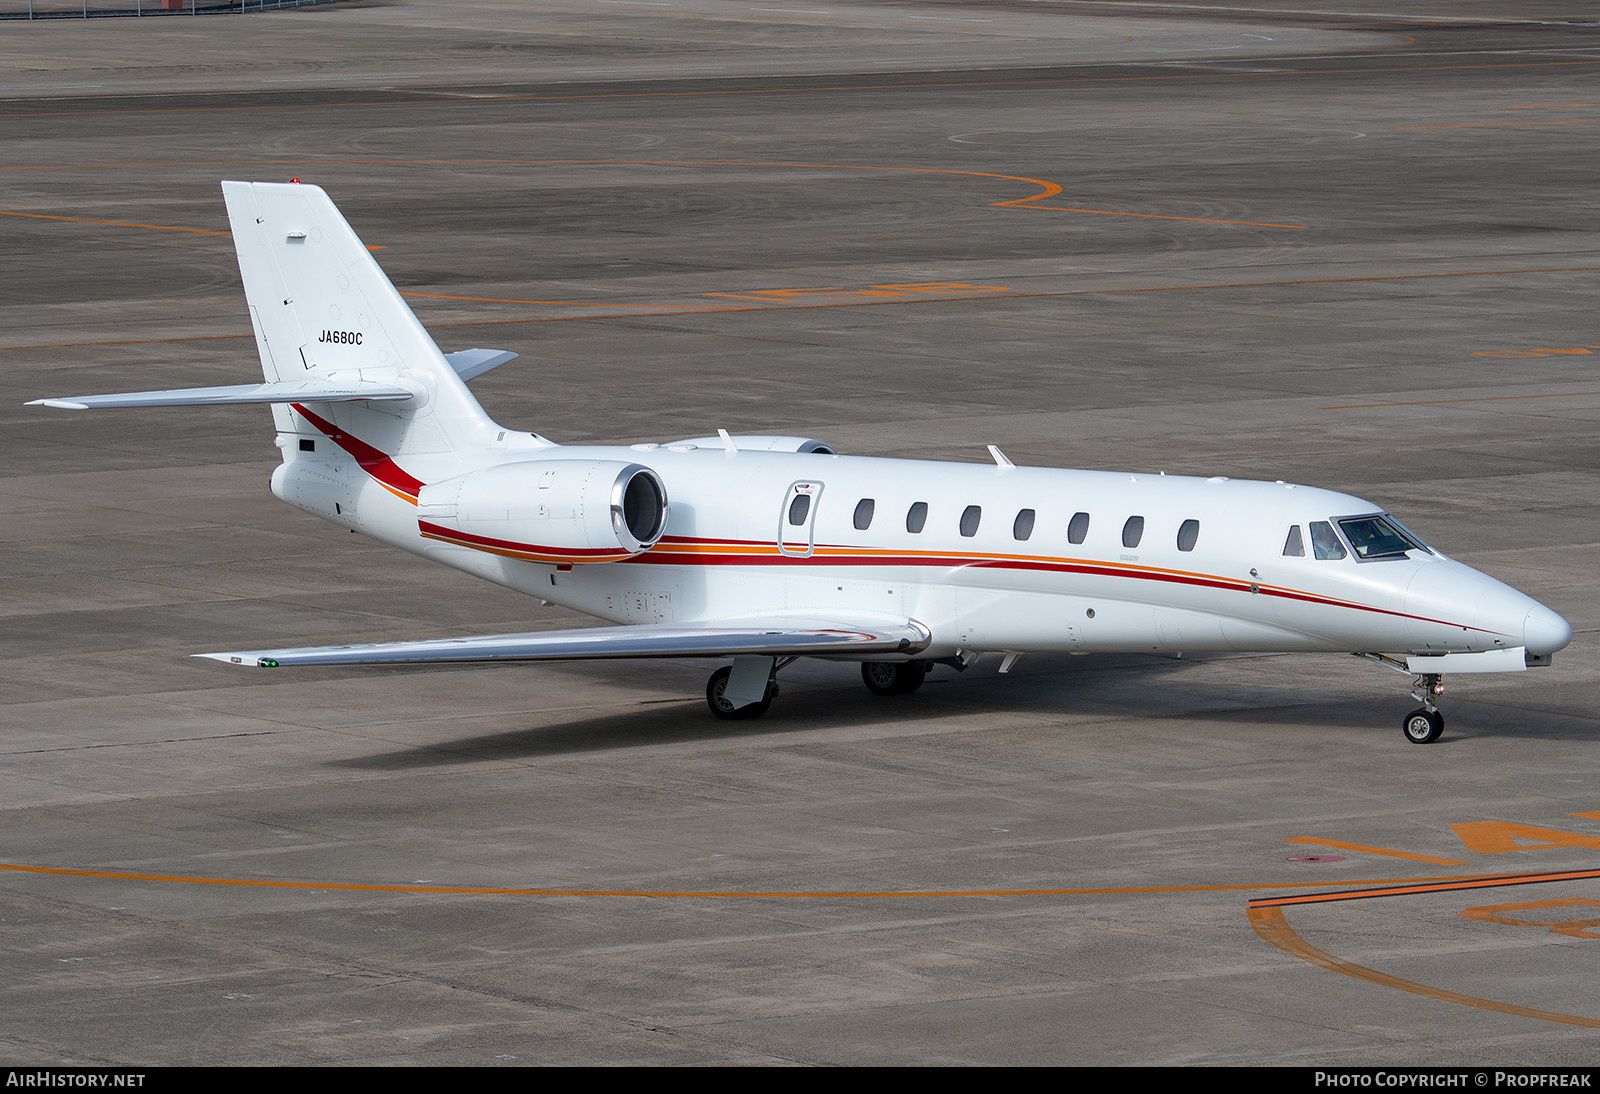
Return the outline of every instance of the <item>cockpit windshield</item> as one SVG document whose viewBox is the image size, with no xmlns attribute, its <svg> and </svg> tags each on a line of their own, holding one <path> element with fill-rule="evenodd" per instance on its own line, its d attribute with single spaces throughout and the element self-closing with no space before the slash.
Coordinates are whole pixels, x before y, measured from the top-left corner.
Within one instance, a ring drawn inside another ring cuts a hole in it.
<svg viewBox="0 0 1600 1094">
<path fill-rule="evenodd" d="M 1381 514 L 1340 519 L 1338 523 L 1359 560 L 1392 559 L 1407 557 L 1406 552 L 1418 549 L 1432 553 L 1421 541 L 1409 535 L 1393 520 Z"/>
</svg>

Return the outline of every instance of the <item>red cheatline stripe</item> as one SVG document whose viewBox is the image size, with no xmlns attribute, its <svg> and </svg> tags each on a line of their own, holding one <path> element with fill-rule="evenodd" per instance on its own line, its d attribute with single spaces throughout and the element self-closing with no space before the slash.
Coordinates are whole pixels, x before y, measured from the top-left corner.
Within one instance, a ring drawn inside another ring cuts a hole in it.
<svg viewBox="0 0 1600 1094">
<path fill-rule="evenodd" d="M 1249 908 L 1274 907 L 1443 892 L 1600 878 L 1600 870 L 1582 870 L 1527 874 L 1495 875 L 1472 878 L 1326 893 L 1310 894 L 1281 898 L 1263 898 L 1250 901 Z"/>
<path fill-rule="evenodd" d="M 577 561 L 604 561 L 629 557 L 627 552 L 618 548 L 567 548 L 502 540 L 455 530 L 429 522 L 419 520 L 419 529 L 424 536 L 481 549 L 504 552 L 537 554 Z"/>
<path fill-rule="evenodd" d="M 884 555 L 880 554 L 788 556 L 778 553 L 775 544 L 753 541 L 691 540 L 674 538 L 670 542 L 692 542 L 732 546 L 743 544 L 772 548 L 769 554 L 719 554 L 706 552 L 680 553 L 671 551 L 667 537 L 661 542 L 669 547 L 664 551 L 659 548 L 634 557 L 628 561 L 661 565 L 728 566 L 913 566 L 949 568 L 972 567 L 1031 570 L 1148 580 L 1244 592 L 1251 586 L 1241 580 L 1083 563 L 1042 561 L 1035 559 L 926 555 Z M 1454 627 L 1485 634 L 1501 633 L 1448 621 L 1432 619 L 1298 591 L 1261 586 L 1256 594 Z M 848 549 L 831 545 L 818 545 L 817 551 Z"/>
<path fill-rule="evenodd" d="M 420 490 L 425 484 L 400 468 L 388 454 L 356 438 L 344 433 L 334 424 L 309 411 L 302 403 L 291 404 L 297 412 L 352 456 L 363 470 L 381 483 L 415 500 Z"/>
</svg>

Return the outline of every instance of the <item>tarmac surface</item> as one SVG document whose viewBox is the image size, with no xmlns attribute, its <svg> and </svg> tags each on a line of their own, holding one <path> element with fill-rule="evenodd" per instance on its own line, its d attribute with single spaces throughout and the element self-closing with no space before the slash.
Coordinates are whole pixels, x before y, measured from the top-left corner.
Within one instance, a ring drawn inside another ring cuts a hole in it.
<svg viewBox="0 0 1600 1094">
<path fill-rule="evenodd" d="M 1207 4 L 565 0 L 533 4 L 399 0 L 238 17 L 7 23 L 0 39 L 0 573 L 0 1064 L 1596 1064 L 1600 880 L 1585 878 L 1251 909 L 1249 901 L 1417 880 L 1600 869 L 1600 626 L 1596 152 L 1600 150 L 1600 22 L 1583 4 L 1397 0 Z M 217 180 L 295 177 L 326 187 L 445 350 L 486 345 L 523 354 L 472 385 L 497 420 L 566 442 L 662 440 L 727 430 L 816 436 L 850 453 L 983 460 L 993 442 L 1019 463 L 1280 479 L 1350 491 L 1389 509 L 1441 549 L 1553 606 L 1577 633 L 1547 671 L 1448 679 L 1446 737 L 1426 748 L 1401 739 L 1407 679 L 1350 657 L 1028 657 L 1002 677 L 993 658 L 894 701 L 869 696 L 852 665 L 799 663 L 759 723 L 710 719 L 703 662 L 255 672 L 188 658 L 203 650 L 504 632 L 587 622 L 321 524 L 269 496 L 273 436 L 259 408 L 72 413 L 19 405 L 38 396 L 249 382 L 259 374 Z"/>
</svg>

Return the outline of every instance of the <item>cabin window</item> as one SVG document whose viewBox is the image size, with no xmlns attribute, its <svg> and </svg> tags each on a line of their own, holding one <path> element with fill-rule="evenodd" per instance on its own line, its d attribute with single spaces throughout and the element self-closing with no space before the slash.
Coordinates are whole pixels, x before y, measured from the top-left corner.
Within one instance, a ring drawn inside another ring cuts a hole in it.
<svg viewBox="0 0 1600 1094">
<path fill-rule="evenodd" d="M 961 536 L 970 538 L 976 535 L 981 518 L 981 507 L 976 505 L 970 505 L 962 512 L 959 528 Z"/>
<path fill-rule="evenodd" d="M 870 526 L 873 518 L 875 505 L 874 499 L 864 498 L 859 501 L 854 511 L 853 522 L 855 530 L 867 530 Z"/>
<path fill-rule="evenodd" d="M 1076 545 L 1084 542 L 1089 528 L 1090 518 L 1086 512 L 1077 512 L 1070 520 L 1067 533 L 1069 542 Z"/>
<path fill-rule="evenodd" d="M 1138 547 L 1144 530 L 1144 518 L 1140 516 L 1131 516 L 1126 522 L 1122 531 L 1122 542 L 1124 547 L 1130 549 Z"/>
<path fill-rule="evenodd" d="M 1016 516 L 1013 527 L 1014 540 L 1025 541 L 1031 537 L 1035 522 L 1035 509 L 1022 509 Z"/>
<path fill-rule="evenodd" d="M 811 504 L 811 496 L 804 494 L 799 494 L 794 497 L 789 507 L 788 516 L 788 523 L 793 526 L 801 526 L 805 524 Z"/>
<path fill-rule="evenodd" d="M 928 507 L 927 502 L 916 502 L 909 508 L 906 520 L 906 528 L 908 532 L 915 534 L 923 531 L 927 519 Z"/>
<path fill-rule="evenodd" d="M 1184 553 L 1193 551 L 1197 541 L 1199 530 L 1199 521 L 1194 519 L 1188 519 L 1182 523 L 1177 535 L 1177 548 Z"/>
<path fill-rule="evenodd" d="M 1288 532 L 1282 554 L 1286 557 L 1305 557 L 1305 549 L 1300 526 L 1292 525 Z"/>
<path fill-rule="evenodd" d="M 1347 552 L 1329 522 L 1310 522 L 1309 526 L 1315 559 L 1323 560 L 1339 560 L 1347 557 Z"/>
</svg>

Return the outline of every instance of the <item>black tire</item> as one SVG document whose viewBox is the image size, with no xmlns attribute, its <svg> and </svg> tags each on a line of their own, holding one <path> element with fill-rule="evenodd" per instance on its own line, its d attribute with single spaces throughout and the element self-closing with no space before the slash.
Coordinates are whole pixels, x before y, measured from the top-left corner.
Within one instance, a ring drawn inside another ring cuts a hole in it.
<svg viewBox="0 0 1600 1094">
<path fill-rule="evenodd" d="M 760 717 L 768 711 L 777 693 L 776 685 L 769 682 L 764 698 L 756 703 L 736 708 L 725 697 L 725 692 L 731 673 L 731 666 L 725 666 L 713 673 L 708 681 L 706 692 L 707 704 L 715 717 L 725 720 L 746 720 Z"/>
<path fill-rule="evenodd" d="M 1423 708 L 1418 708 L 1404 717 L 1402 724 L 1402 731 L 1409 742 L 1416 744 L 1428 744 L 1437 740 L 1442 734 L 1444 727 L 1444 720 L 1442 714 L 1436 710 L 1431 712 Z"/>
<path fill-rule="evenodd" d="M 883 696 L 907 694 L 916 690 L 922 685 L 926 677 L 926 666 L 919 662 L 862 662 L 862 675 L 865 685 L 873 694 Z"/>
</svg>

